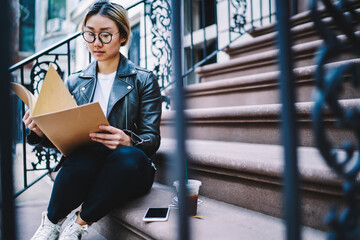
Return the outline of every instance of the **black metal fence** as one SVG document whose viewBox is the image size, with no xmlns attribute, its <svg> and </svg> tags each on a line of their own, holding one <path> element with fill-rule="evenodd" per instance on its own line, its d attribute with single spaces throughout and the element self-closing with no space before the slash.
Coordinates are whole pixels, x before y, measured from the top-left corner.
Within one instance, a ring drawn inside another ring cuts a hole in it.
<svg viewBox="0 0 360 240">
<path fill-rule="evenodd" d="M 11 48 L 11 37 L 10 30 L 11 26 L 10 1 L 3 1 L 0 10 L 0 27 L 4 33 L 0 40 L 0 50 L 2 54 L 0 61 L 0 110 L 2 114 L 0 121 L 1 128 L 0 129 L 0 206 L 1 217 L 0 232 L 0 239 L 16 239 L 15 228 L 14 206 L 13 199 L 13 182 L 12 159 L 12 150 L 11 146 L 12 138 L 12 113 L 11 106 L 12 106 L 9 93 L 10 79 L 10 75 L 7 69 L 10 65 L 12 53 Z"/>
<path fill-rule="evenodd" d="M 282 106 L 281 120 L 282 122 L 282 143 L 284 147 L 284 159 L 285 163 L 284 176 L 284 217 L 286 221 L 286 239 L 296 240 L 301 239 L 300 230 L 300 208 L 299 179 L 298 167 L 297 148 L 298 143 L 297 124 L 295 105 L 295 86 L 293 68 L 293 56 L 292 52 L 290 15 L 289 12 L 289 1 L 283 0 L 277 0 L 276 3 L 278 26 L 278 37 L 277 35 L 279 53 L 280 85 L 280 91 Z"/>
<path fill-rule="evenodd" d="M 348 63 L 340 67 L 332 68 L 326 67 L 326 64 L 336 59 L 343 54 L 350 54 L 355 58 L 360 58 L 360 37 L 358 31 L 360 24 L 360 14 L 357 9 L 360 5 L 359 1 L 342 1 L 334 2 L 327 0 L 318 1 L 312 0 L 311 5 L 312 18 L 314 22 L 317 32 L 324 41 L 318 52 L 316 60 L 315 85 L 315 103 L 312 115 L 312 120 L 315 140 L 319 151 L 327 164 L 343 181 L 343 198 L 345 203 L 345 207 L 341 207 L 336 205 L 331 209 L 326 219 L 326 223 L 330 228 L 329 239 L 350 239 L 354 240 L 360 238 L 360 208 L 359 204 L 360 186 L 359 180 L 360 166 L 360 107 L 350 108 L 345 108 L 340 105 L 339 99 L 343 90 L 344 82 L 349 81 L 354 89 L 360 90 L 360 64 L 355 62 Z M 346 129 L 350 131 L 354 134 L 356 141 L 351 143 L 348 139 L 344 139 L 343 146 L 339 149 L 332 143 L 327 134 L 327 129 L 324 123 L 324 115 L 326 111 L 330 111 L 333 115 L 337 122 L 337 127 L 341 129 Z M 319 4 L 317 2 L 322 3 L 337 28 L 347 39 L 346 43 L 339 41 L 334 30 L 329 28 L 323 21 L 318 10 Z M 341 150 L 345 151 L 345 156 L 343 157 L 339 154 Z"/>
<path fill-rule="evenodd" d="M 360 208 L 358 199 L 360 192 L 359 176 L 360 168 L 360 107 L 348 109 L 340 105 L 339 98 L 342 92 L 344 82 L 349 79 L 354 88 L 359 89 L 360 65 L 356 62 L 345 64 L 340 67 L 330 68 L 325 65 L 345 53 L 351 54 L 357 59 L 360 55 L 360 36 L 356 33 L 360 24 L 359 1 L 351 1 L 311 0 L 311 15 L 317 32 L 324 41 L 317 54 L 315 61 L 317 67 L 315 74 L 315 103 L 312 114 L 314 137 L 320 153 L 329 167 L 343 180 L 343 191 L 345 207 L 339 214 L 338 206 L 334 205 L 325 220 L 330 229 L 328 239 L 338 240 L 353 239 L 360 239 Z M 276 5 L 277 9 L 278 31 L 279 64 L 281 73 L 280 78 L 282 105 L 282 137 L 284 144 L 284 152 L 285 166 L 284 173 L 285 197 L 284 205 L 287 230 L 286 239 L 301 239 L 301 233 L 300 229 L 301 223 L 299 206 L 301 202 L 301 197 L 299 193 L 299 185 L 297 159 L 297 133 L 296 112 L 294 106 L 294 91 L 293 62 L 291 50 L 292 40 L 290 32 L 289 11 L 289 1 L 277 0 Z M 325 112 L 332 114 L 336 120 L 338 128 L 350 130 L 355 136 L 357 142 L 353 144 L 344 139 L 344 145 L 339 149 L 334 146 L 328 136 L 324 118 Z M 318 9 L 322 6 L 335 26 L 338 32 L 334 31 L 334 27 L 330 28 L 323 22 L 321 14 Z M 336 36 L 340 32 L 346 36 L 347 42 L 340 42 Z M 341 157 L 340 151 L 345 151 L 345 157 Z"/>
</svg>

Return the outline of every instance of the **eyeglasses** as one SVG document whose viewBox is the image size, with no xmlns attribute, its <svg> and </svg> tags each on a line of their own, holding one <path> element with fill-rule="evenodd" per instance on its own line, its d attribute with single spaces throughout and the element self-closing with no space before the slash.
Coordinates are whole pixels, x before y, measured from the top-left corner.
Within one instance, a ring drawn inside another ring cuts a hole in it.
<svg viewBox="0 0 360 240">
<path fill-rule="evenodd" d="M 102 43 L 107 44 L 111 42 L 112 40 L 112 36 L 113 36 L 119 33 L 120 32 L 113 34 L 106 32 L 101 32 L 97 34 L 99 39 Z M 96 39 L 96 33 L 94 33 L 90 31 L 85 31 L 81 33 L 85 41 L 89 43 L 93 43 Z"/>
</svg>

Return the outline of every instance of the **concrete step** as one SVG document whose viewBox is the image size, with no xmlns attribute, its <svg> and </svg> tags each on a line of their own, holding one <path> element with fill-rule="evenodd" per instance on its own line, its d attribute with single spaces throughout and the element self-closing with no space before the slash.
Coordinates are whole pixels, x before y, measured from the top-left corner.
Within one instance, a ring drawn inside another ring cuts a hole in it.
<svg viewBox="0 0 360 240">
<path fill-rule="evenodd" d="M 272 50 L 264 51 L 257 53 L 251 54 L 226 61 L 226 62 L 210 64 L 196 68 L 195 71 L 201 78 L 201 83 L 212 81 L 238 77 L 262 73 L 273 72 L 278 70 L 278 49 L 274 49 Z M 310 42 L 302 43 L 292 46 L 293 54 L 294 68 L 297 68 L 314 65 L 314 60 L 317 49 L 323 44 L 323 40 L 315 40 Z M 333 59 L 333 62 L 347 60 L 357 58 L 350 54 L 342 54 L 337 59 Z M 337 36 L 337 39 L 342 42 L 348 41 L 344 35 Z"/>
<path fill-rule="evenodd" d="M 252 39 L 247 39 L 243 41 L 237 41 L 233 43 L 227 48 L 224 50 L 230 57 L 230 59 L 233 59 L 248 55 L 255 53 L 259 53 L 275 49 L 277 48 L 276 43 L 277 39 L 277 32 L 271 32 L 264 35 L 258 36 Z M 292 42 L 293 46 L 303 43 L 307 43 L 312 41 L 321 40 L 313 22 L 309 18 L 308 22 L 303 23 L 299 25 L 294 26 L 291 28 Z M 323 23 L 327 25 L 335 34 L 340 35 L 344 34 L 341 29 L 338 28 L 331 18 L 327 17 L 322 19 Z M 266 25 L 264 28 L 274 27 L 274 25 Z M 356 11 L 360 12 L 360 8 Z"/>
<path fill-rule="evenodd" d="M 277 39 L 277 32 L 271 31 L 271 32 L 249 39 L 245 41 L 237 41 L 232 44 L 224 50 L 230 57 L 230 59 L 234 59 L 257 53 L 260 53 L 271 50 L 275 50 L 277 48 L 276 43 Z M 308 42 L 318 40 L 320 39 L 314 27 L 314 23 L 308 19 L 309 22 L 306 22 L 299 25 L 296 25 L 291 28 L 292 40 L 293 45 L 297 45 Z M 339 34 L 342 32 L 338 30 L 337 31 L 334 25 L 330 18 L 324 18 L 323 21 L 325 23 L 333 30 Z M 273 24 L 267 25 L 263 28 L 268 30 L 271 25 L 272 30 Z"/>
<path fill-rule="evenodd" d="M 292 27 L 293 28 L 312 21 L 311 18 L 311 12 L 309 9 L 308 11 L 304 11 L 295 15 L 291 17 L 291 23 L 290 23 Z M 270 24 L 268 24 L 262 27 L 255 29 L 250 32 L 253 37 L 257 37 L 272 33 L 277 31 L 276 26 L 276 22 Z M 328 13 L 323 6 L 318 5 L 318 10 L 319 14 L 322 19 L 329 17 Z M 356 0 L 352 0 L 353 8 L 357 10 L 360 6 L 360 2 Z"/>
<path fill-rule="evenodd" d="M 264 239 L 275 240 L 284 239 L 284 224 L 282 220 L 259 213 L 211 199 L 203 196 L 198 196 L 202 202 L 198 208 L 198 215 L 202 215 L 202 219 L 189 218 L 190 228 L 190 239 L 202 240 L 235 239 L 242 239 L 253 240 Z M 172 203 L 172 198 L 175 196 L 174 189 L 155 183 L 149 194 L 127 205 L 113 211 L 109 215 L 93 225 L 95 229 L 109 240 L 126 239 L 146 239 L 169 240 L 177 239 L 178 223 L 178 209 L 171 208 L 169 218 L 167 222 L 158 222 L 144 223 L 142 219 L 148 207 L 165 207 Z M 325 233 L 308 227 L 303 227 L 302 232 L 304 239 L 325 239 Z"/>
<path fill-rule="evenodd" d="M 186 126 L 188 139 L 210 140 L 217 141 L 240 142 L 266 144 L 280 144 L 280 129 L 281 123 L 280 118 L 281 104 L 265 104 L 261 105 L 241 106 L 212 108 L 190 109 L 185 110 L 185 114 L 187 119 Z M 299 144 L 302 146 L 314 146 L 312 137 L 313 133 L 311 125 L 311 112 L 313 108 L 313 102 L 304 102 L 295 104 L 298 118 L 299 130 Z M 343 140 L 347 140 L 355 142 L 357 141 L 350 131 L 340 129 L 336 128 L 334 119 L 328 115 L 324 123 L 327 127 L 329 137 L 336 146 L 340 146 Z M 165 138 L 173 138 L 174 128 L 174 117 L 175 111 L 164 111 L 162 116 L 161 125 L 161 135 Z M 357 108 L 360 104 L 360 98 L 347 100 L 340 100 L 340 103 L 344 109 Z"/>
<path fill-rule="evenodd" d="M 264 73 L 256 74 L 245 76 L 240 76 L 202 83 L 185 86 L 184 90 L 186 101 L 186 107 L 190 109 L 199 108 L 205 108 L 253 105 L 280 103 L 279 88 L 279 71 Z M 305 102 L 312 101 L 312 96 L 315 85 L 314 78 L 316 67 L 314 65 L 294 69 L 295 82 L 297 102 Z M 360 92 L 347 81 L 344 81 L 343 93 L 341 95 L 341 99 L 349 99 L 360 98 Z M 327 64 L 327 68 L 335 68 L 343 66 L 350 63 L 355 63 L 360 65 L 360 59 L 355 59 Z M 169 95 L 173 99 L 173 93 Z M 171 106 L 173 110 L 175 106 Z"/>
<path fill-rule="evenodd" d="M 190 178 L 199 179 L 203 184 L 200 192 L 203 196 L 265 214 L 280 218 L 282 214 L 283 185 L 282 178 L 284 169 L 283 150 L 282 146 L 273 145 L 197 140 L 187 140 L 186 145 L 189 174 Z M 307 147 L 298 147 L 298 164 L 301 177 L 301 206 L 304 224 L 319 229 L 326 230 L 323 221 L 333 202 L 343 203 L 341 195 L 341 181 L 327 166 L 316 149 Z M 174 179 L 172 170 L 174 166 L 173 159 L 175 141 L 171 139 L 163 139 L 160 149 L 157 155 L 157 181 L 171 185 Z"/>
</svg>

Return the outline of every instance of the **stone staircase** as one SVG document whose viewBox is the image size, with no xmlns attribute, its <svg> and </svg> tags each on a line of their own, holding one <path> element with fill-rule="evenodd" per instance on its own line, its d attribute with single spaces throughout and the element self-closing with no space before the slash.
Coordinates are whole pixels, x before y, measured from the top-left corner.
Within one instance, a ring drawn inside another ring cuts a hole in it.
<svg viewBox="0 0 360 240">
<path fill-rule="evenodd" d="M 281 105 L 279 100 L 278 83 L 279 73 L 277 64 L 276 34 L 274 24 L 252 31 L 254 38 L 248 41 L 231 45 L 226 51 L 230 57 L 228 62 L 206 65 L 197 69 L 196 73 L 201 77 L 201 83 L 185 87 L 187 127 L 187 158 L 190 178 L 199 179 L 203 184 L 199 192 L 204 203 L 199 209 L 199 214 L 205 216 L 204 219 L 191 219 L 193 239 L 284 239 L 284 229 L 282 219 L 283 186 L 282 179 L 284 166 L 283 149 L 281 145 L 280 120 Z M 341 181 L 326 165 L 314 145 L 311 124 L 311 113 L 313 105 L 311 96 L 314 88 L 314 58 L 317 48 L 323 43 L 316 34 L 308 12 L 304 12 L 293 17 L 292 25 L 295 73 L 297 93 L 297 101 L 296 106 L 299 124 L 299 171 L 301 176 L 302 220 L 304 227 L 304 239 L 326 239 L 323 232 L 327 230 L 324 219 L 332 203 L 343 203 Z M 157 169 L 156 183 L 149 195 L 126 207 L 115 211 L 95 225 L 96 230 L 109 239 L 116 239 L 120 236 L 125 236 L 129 239 L 174 239 L 176 230 L 176 218 L 164 223 L 144 224 L 141 219 L 148 206 L 167 206 L 175 194 L 173 189 L 160 184 L 171 185 L 174 180 L 172 156 L 175 146 L 173 137 L 174 127 L 174 109 L 163 113 L 161 127 L 162 143 L 156 159 Z M 355 140 L 350 132 L 337 129 L 332 115 L 327 115 L 325 123 L 328 128 L 329 137 L 337 147 L 344 140 Z M 347 109 L 360 105 L 360 94 L 346 82 L 340 103 Z M 333 67 L 360 60 L 344 55 L 327 66 Z M 330 26 L 334 26 L 324 11 L 323 18 Z M 339 31 L 338 39 L 346 41 Z"/>
</svg>

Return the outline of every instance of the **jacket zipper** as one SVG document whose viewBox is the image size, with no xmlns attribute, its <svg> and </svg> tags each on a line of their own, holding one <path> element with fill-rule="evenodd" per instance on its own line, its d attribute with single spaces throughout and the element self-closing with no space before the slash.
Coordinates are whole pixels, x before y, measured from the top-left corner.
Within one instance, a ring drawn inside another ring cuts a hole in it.
<svg viewBox="0 0 360 240">
<path fill-rule="evenodd" d="M 128 96 L 125 96 L 125 111 L 126 119 L 125 126 L 127 130 L 128 128 Z"/>
<path fill-rule="evenodd" d="M 81 97 L 86 101 L 84 102 L 89 102 L 89 101 L 83 92 L 81 90 L 81 95 L 80 93 Z"/>
<path fill-rule="evenodd" d="M 125 128 L 128 129 L 128 93 L 125 97 L 125 118 L 126 116 Z M 126 84 L 128 81 L 127 82 L 128 78 L 128 76 L 125 80 Z"/>
</svg>

